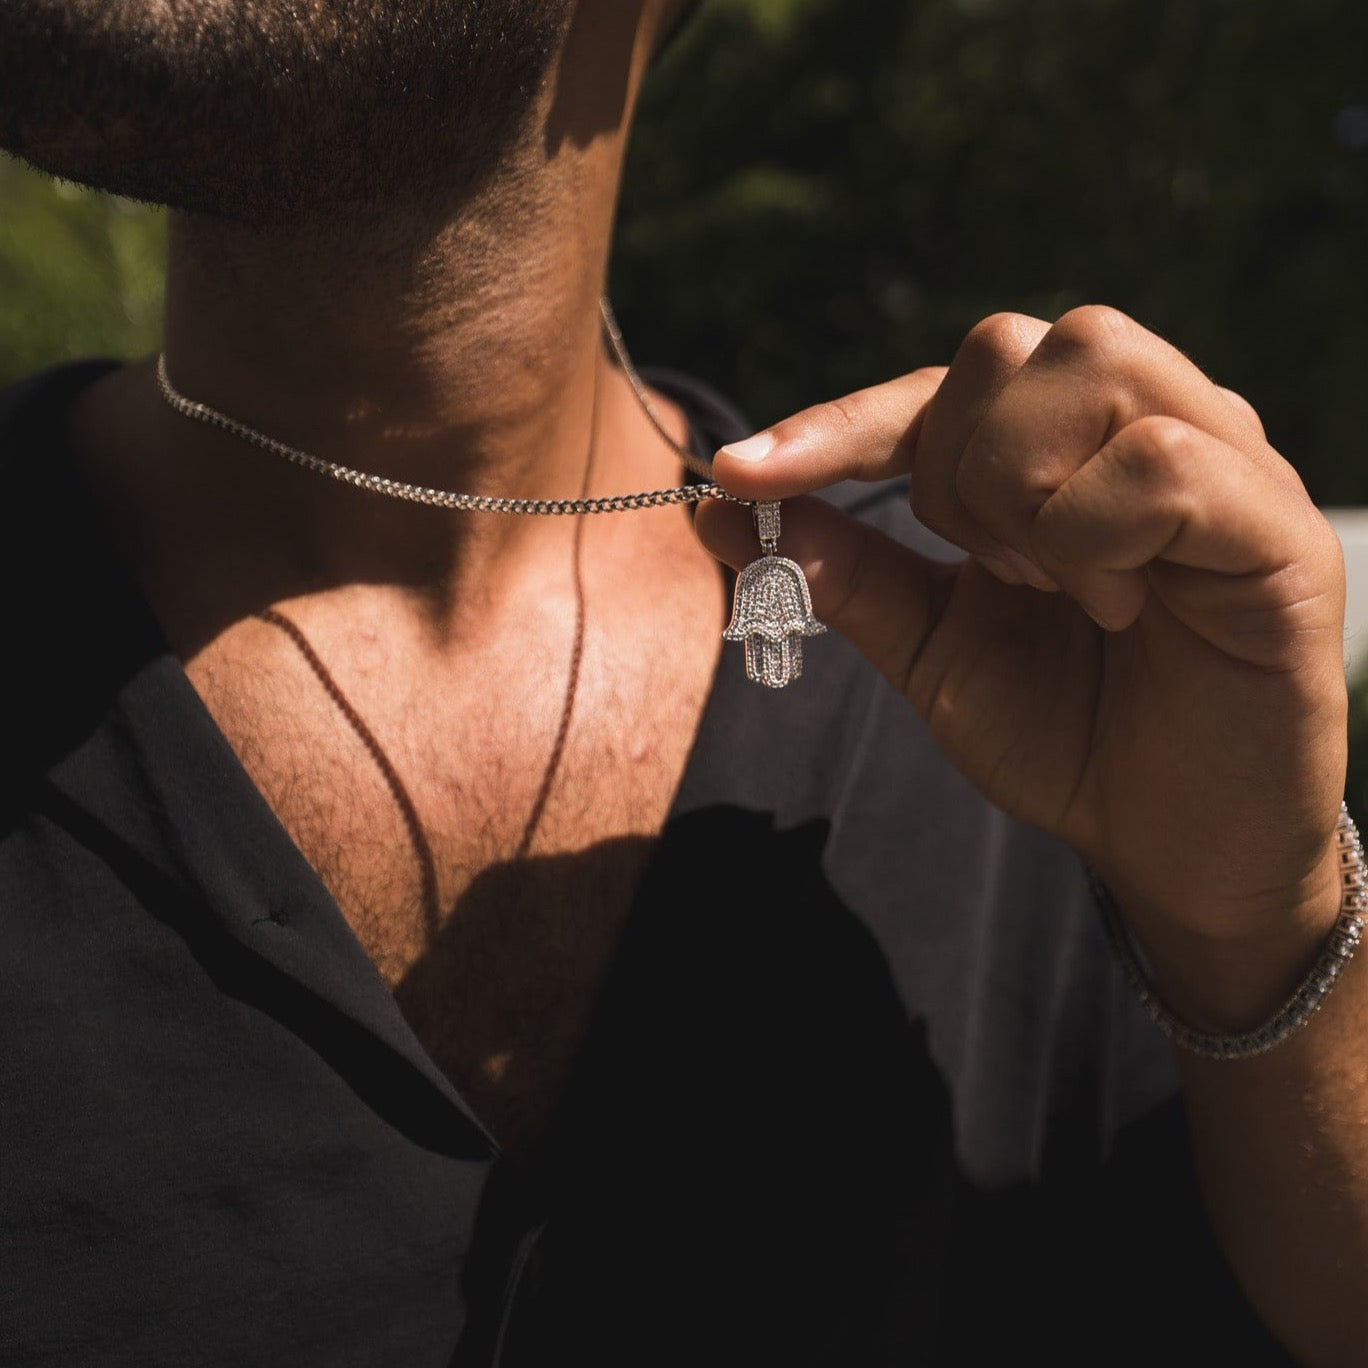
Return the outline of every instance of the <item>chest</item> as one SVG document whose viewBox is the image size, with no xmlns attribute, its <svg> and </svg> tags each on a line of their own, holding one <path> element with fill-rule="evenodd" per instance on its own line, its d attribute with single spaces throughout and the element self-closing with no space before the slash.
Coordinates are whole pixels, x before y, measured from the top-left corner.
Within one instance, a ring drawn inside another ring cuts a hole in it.
<svg viewBox="0 0 1368 1368">
<path fill-rule="evenodd" d="M 433 679 L 424 673 L 355 667 L 349 678 L 267 623 L 244 646 L 246 654 L 198 661 L 195 682 L 251 778 L 335 901 L 430 1056 L 507 1148 L 525 1147 L 536 1137 L 565 1085 L 634 898 L 685 768 L 717 660 L 719 606 L 645 641 L 590 627 L 575 652 L 548 638 L 545 649 L 472 657 L 465 668 Z"/>
</svg>

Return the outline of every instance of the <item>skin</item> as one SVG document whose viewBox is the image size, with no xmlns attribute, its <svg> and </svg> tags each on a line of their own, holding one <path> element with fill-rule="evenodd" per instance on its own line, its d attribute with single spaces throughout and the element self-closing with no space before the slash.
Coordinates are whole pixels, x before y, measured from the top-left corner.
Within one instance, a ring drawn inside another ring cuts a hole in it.
<svg viewBox="0 0 1368 1368">
<path fill-rule="evenodd" d="M 533 1145 L 564 1083 L 636 883 L 675 791 L 720 651 L 726 608 L 722 569 L 695 539 L 688 511 L 679 506 L 586 520 L 455 515 L 355 493 L 180 417 L 159 401 L 150 359 L 122 368 L 84 392 L 70 420 L 77 460 L 189 681 L 378 966 L 421 1040 L 511 1155 Z M 677 486 L 684 471 L 600 346 L 598 314 L 628 121 L 643 72 L 676 7 L 602 0 L 576 7 L 502 154 L 498 179 L 470 182 L 450 207 L 447 192 L 337 216 L 326 197 L 372 149 L 337 141 L 294 205 L 252 223 L 178 210 L 171 219 L 164 349 L 181 390 L 310 452 L 404 480 L 499 496 L 577 497 Z M 253 616 L 270 605 L 297 623 L 401 778 L 433 854 L 435 896 L 422 889 L 410 836 L 376 767 L 286 636 Z M 155 110 L 107 159 L 110 183 L 202 186 L 161 148 Z M 291 5 L 263 4 L 242 59 L 209 41 L 205 60 L 267 60 Z M 389 5 L 358 6 L 358 73 L 336 75 L 344 92 L 366 78 L 366 43 L 386 43 Z M 213 193 L 230 200 L 253 133 L 227 121 Z M 126 0 L 111 11 L 130 33 L 155 35 L 161 0 Z M 72 141 L 25 142 L 29 158 L 61 170 Z M 571 675 L 578 599 L 585 613 L 582 661 Z M 546 805 L 526 850 L 527 821 L 549 776 Z M 283 124 L 308 124 L 307 91 Z M 683 438 L 683 419 L 661 400 L 666 425 Z M 471 4 L 498 28 L 509 9 Z M 178 50 L 175 30 L 159 36 L 169 63 Z M 244 12 L 201 5 L 205 22 Z M 563 747 L 556 741 L 573 688 L 573 709 Z M 478 138 L 487 116 L 475 108 L 467 134 Z"/>
<path fill-rule="evenodd" d="M 1345 776 L 1344 571 L 1336 537 L 1249 407 L 1136 321 L 1101 306 L 1050 321 L 1000 314 L 975 327 L 946 367 L 923 370 L 808 409 L 716 458 L 716 477 L 740 498 L 784 499 L 783 551 L 806 568 L 818 617 L 850 638 L 923 715 L 950 757 L 995 804 L 1071 843 L 1108 883 L 1153 965 L 1156 986 L 1176 1013 L 1209 1030 L 1246 1030 L 1276 1009 L 1315 958 L 1340 904 L 1332 836 Z M 535 79 L 519 65 L 526 101 L 499 108 L 496 163 L 461 152 L 483 126 L 478 100 L 443 126 L 457 170 L 431 184 L 430 155 L 367 191 L 366 157 L 331 139 L 332 164 L 284 150 L 313 179 L 273 198 L 253 135 L 211 102 L 169 148 L 140 116 L 122 42 L 173 73 L 187 50 L 159 0 L 22 0 L 15 31 L 38 33 L 58 13 L 72 35 L 113 34 L 82 89 L 123 116 L 23 122 L 32 100 L 0 96 L 8 145 L 56 171 L 104 166 L 105 180 L 176 204 L 168 284 L 167 351 L 181 389 L 291 443 L 351 465 L 449 488 L 550 497 L 651 488 L 678 481 L 679 469 L 601 356 L 596 319 L 630 114 L 647 60 L 674 7 L 581 0 Z M 556 521 L 450 518 L 333 489 L 168 413 L 141 363 L 94 387 L 72 420 L 82 463 L 188 672 L 243 756 L 278 752 L 266 719 L 284 713 L 308 756 L 337 745 L 335 717 L 310 713 L 300 676 L 269 700 L 251 695 L 254 670 L 286 671 L 279 641 L 250 618 L 264 604 L 287 604 L 369 720 L 406 761 L 425 824 L 440 836 L 466 829 L 470 812 L 422 762 L 438 734 L 470 772 L 504 774 L 510 792 L 545 740 L 511 731 L 504 700 L 529 641 L 527 606 L 568 591 L 572 530 Z M 1214 1229 L 1252 1303 L 1303 1364 L 1360 1363 L 1368 1298 L 1368 985 L 1360 956 L 1312 1022 L 1272 1053 L 1232 1064 L 1179 1056 L 1203 1190 Z M 755 554 L 748 513 L 723 503 L 596 524 L 580 549 L 597 636 L 589 655 L 581 769 L 572 751 L 554 848 L 575 853 L 613 836 L 651 839 L 702 705 L 722 617 L 715 557 L 739 568 Z M 379 822 L 384 803 L 325 812 L 316 841 L 289 813 L 291 782 L 263 760 L 257 778 L 356 924 L 379 963 L 421 952 L 400 870 L 326 866 L 343 826 Z M 810 496 L 836 480 L 910 475 L 917 516 L 968 554 L 960 565 L 931 565 Z M 386 34 L 382 6 L 343 45 L 325 43 L 315 10 L 261 3 L 242 43 L 206 45 L 234 70 L 293 42 L 362 80 Z M 678 694 L 662 709 L 657 680 L 622 671 L 643 631 L 668 636 L 686 603 L 711 605 L 689 625 Z M 458 924 L 472 887 L 518 843 L 485 812 L 486 848 L 443 847 L 442 898 Z M 483 1060 L 465 1061 L 487 1117 L 500 1119 L 498 1079 L 518 1060 L 493 1037 Z M 625 718 L 651 740 L 657 764 L 640 783 L 641 757 L 602 755 Z M 309 127 L 286 82 L 271 88 L 279 127 Z M 542 1024 L 572 1042 L 596 980 L 587 963 L 580 1011 Z M 605 830 L 573 816 L 620 794 L 633 795 Z M 645 566 L 659 566 L 679 593 L 636 592 Z"/>
<path fill-rule="evenodd" d="M 1113 890 L 1151 963 L 1158 993 L 1179 1016 L 1208 1031 L 1246 1031 L 1273 1015 L 1314 960 L 1340 905 L 1331 835 L 1344 785 L 1346 701 L 1342 653 L 1344 574 L 1337 540 L 1287 462 L 1269 447 L 1255 412 L 1163 341 L 1115 310 L 1088 306 L 1050 322 L 1014 315 L 990 317 L 971 332 L 948 367 L 919 371 L 798 414 L 716 457 L 717 478 L 742 498 L 785 499 L 783 551 L 805 567 L 817 616 L 852 639 L 921 713 L 953 761 L 999 806 L 1073 844 Z M 1179 1053 L 1202 1189 L 1216 1230 L 1248 1297 L 1304 1364 L 1347 1365 L 1361 1360 L 1368 1239 L 1368 1185 L 1361 1157 L 1365 1121 L 1366 964 L 1357 958 L 1313 1021 L 1270 1054 L 1221 1064 Z M 914 510 L 934 530 L 970 553 L 956 570 L 930 563 L 809 495 L 832 481 L 910 475 Z M 713 552 L 738 565 L 748 559 L 749 528 L 734 506 L 700 509 L 697 531 Z"/>
</svg>

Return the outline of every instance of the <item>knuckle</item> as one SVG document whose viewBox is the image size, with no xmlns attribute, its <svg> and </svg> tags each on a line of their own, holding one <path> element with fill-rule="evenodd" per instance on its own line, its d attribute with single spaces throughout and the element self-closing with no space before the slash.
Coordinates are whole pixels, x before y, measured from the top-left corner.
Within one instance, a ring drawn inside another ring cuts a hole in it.
<svg viewBox="0 0 1368 1368">
<path fill-rule="evenodd" d="M 997 362 L 1019 362 L 1031 353 L 1040 338 L 1043 328 L 1041 322 L 1029 316 L 1006 311 L 1002 311 L 985 317 L 972 327 L 962 340 L 959 350 L 959 358 Z"/>
<path fill-rule="evenodd" d="M 828 444 L 844 442 L 861 432 L 865 421 L 861 404 L 856 396 L 844 396 L 818 402 L 770 426 L 769 431 L 779 444 L 798 441 L 815 440 Z"/>
<path fill-rule="evenodd" d="M 1222 393 L 1261 440 L 1266 440 L 1266 431 L 1261 417 L 1251 402 L 1237 391 L 1223 386 L 1218 386 Z"/>
<path fill-rule="evenodd" d="M 1334 524 L 1321 508 L 1307 500 L 1302 506 L 1307 528 L 1307 544 L 1311 554 L 1327 565 L 1334 567 L 1335 573 L 1343 579 L 1346 567 L 1344 543 Z"/>
<path fill-rule="evenodd" d="M 1127 425 L 1113 441 L 1116 457 L 1128 479 L 1141 485 L 1152 486 L 1169 483 L 1189 469 L 1194 455 L 1195 435 L 1188 423 L 1168 415 L 1146 415 Z"/>
<path fill-rule="evenodd" d="M 822 426 L 842 436 L 858 435 L 867 426 L 868 418 L 865 407 L 856 396 L 843 396 L 823 402 L 815 411 Z"/>
<path fill-rule="evenodd" d="M 1140 330 L 1138 324 L 1122 311 L 1107 305 L 1082 305 L 1065 312 L 1052 326 L 1050 336 L 1052 341 L 1083 350 L 1119 350 L 1132 345 Z"/>
</svg>

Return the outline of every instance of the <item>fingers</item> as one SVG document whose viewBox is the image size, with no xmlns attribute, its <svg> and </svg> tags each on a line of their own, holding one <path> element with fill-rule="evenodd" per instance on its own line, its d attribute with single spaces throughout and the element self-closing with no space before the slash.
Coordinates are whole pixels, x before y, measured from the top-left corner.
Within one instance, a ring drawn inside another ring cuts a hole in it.
<svg viewBox="0 0 1368 1368">
<path fill-rule="evenodd" d="M 730 493 L 747 500 L 779 500 L 820 489 L 846 479 L 877 480 L 906 474 L 915 448 L 922 418 L 946 371 L 944 366 L 913 371 L 896 379 L 802 411 L 741 442 L 722 447 L 714 457 L 713 475 Z"/>
<path fill-rule="evenodd" d="M 1160 594 L 1167 610 L 1227 655 L 1267 669 L 1285 669 L 1308 651 L 1337 652 L 1343 608 L 1343 563 L 1334 531 L 1308 500 L 1289 497 L 1286 484 L 1262 464 L 1201 429 L 1169 417 L 1147 417 L 1130 424 L 1044 502 L 1030 527 L 1032 553 L 1064 591 L 1104 628 L 1117 631 L 1135 623 L 1152 594 Z M 935 564 L 817 498 L 784 501 L 783 553 L 799 563 L 808 577 L 815 615 L 855 644 L 897 687 L 906 690 L 954 571 Z M 758 547 L 749 508 L 711 500 L 698 508 L 694 525 L 705 548 L 738 570 L 756 557 Z"/>
<path fill-rule="evenodd" d="M 945 571 L 884 534 L 852 518 L 820 499 L 800 497 L 783 502 L 782 554 L 799 563 L 808 579 L 815 616 L 851 641 L 882 672 L 900 688 L 905 687 L 934 618 L 939 582 Z M 759 550 L 749 508 L 716 499 L 698 506 L 694 528 L 706 549 L 737 570 L 754 560 Z"/>
<path fill-rule="evenodd" d="M 1032 553 L 1056 582 L 1102 626 L 1116 631 L 1135 622 L 1151 593 L 1160 592 L 1171 611 L 1230 655 L 1272 668 L 1285 664 L 1285 650 L 1322 631 L 1339 633 L 1342 608 L 1338 544 L 1331 529 L 1307 498 L 1290 497 L 1286 484 L 1266 466 L 1208 432 L 1173 417 L 1145 417 L 1129 424 L 1043 502 L 1028 531 Z"/>
<path fill-rule="evenodd" d="M 952 484 L 959 509 L 956 522 L 941 526 L 944 491 L 922 489 L 913 506 L 933 530 L 952 539 L 965 521 L 971 526 L 977 551 L 1026 559 L 1048 575 L 1032 554 L 1029 531 L 1039 507 L 1121 429 L 1142 416 L 1168 413 L 1230 442 L 1249 445 L 1249 423 L 1199 369 L 1173 347 L 1111 309 L 1091 308 L 1072 311 L 1043 333 L 1033 351 L 997 391 L 951 461 L 942 455 L 924 470 L 919 452 L 914 471 L 914 491 L 930 482 Z"/>
<path fill-rule="evenodd" d="M 992 568 L 1003 578 L 1034 581 L 1041 588 L 1051 588 L 1028 558 L 994 535 L 967 506 L 961 493 L 958 472 L 975 432 L 1050 331 L 1046 321 L 1003 312 L 981 321 L 963 340 L 922 424 L 912 466 L 912 507 L 920 521 L 946 539 L 972 553 L 991 557 Z"/>
<path fill-rule="evenodd" d="M 1267 443 L 1256 412 L 1238 395 L 1215 384 L 1181 352 L 1114 309 L 1091 306 L 1070 311 L 1053 324 L 1020 315 L 996 314 L 970 331 L 947 369 L 924 369 L 835 401 L 815 406 L 717 454 L 714 470 L 723 487 L 744 500 L 783 500 L 848 479 L 872 480 L 907 474 L 913 511 L 927 528 L 979 559 L 999 580 L 1049 590 L 1064 587 L 1105 627 L 1134 622 L 1154 584 L 1143 568 L 1154 562 L 1224 575 L 1273 574 L 1258 556 L 1295 552 L 1287 537 L 1295 525 L 1315 542 L 1322 534 L 1305 524 L 1310 502 L 1297 474 Z M 890 557 L 849 541 L 840 554 L 871 556 L 876 569 Z"/>
<path fill-rule="evenodd" d="M 1247 426 L 1249 441 L 1256 443 L 1264 443 L 1267 439 L 1265 428 L 1259 415 L 1253 406 L 1244 396 L 1233 390 L 1225 387 L 1219 387 L 1220 393 L 1224 396 Z"/>
<path fill-rule="evenodd" d="M 1268 446 L 1254 411 L 1234 393 L 1217 386 L 1181 352 L 1116 310 L 1092 306 L 1071 311 L 1051 325 L 1001 315 L 980 325 L 956 357 L 924 419 L 911 467 L 913 509 L 926 527 L 978 556 L 998 577 L 1052 589 L 1056 581 L 1032 550 L 1031 527 L 1042 505 L 1118 433 L 1138 419 L 1166 414 L 1214 437 L 1260 467 L 1294 499 L 1305 494 L 1294 471 Z"/>
</svg>

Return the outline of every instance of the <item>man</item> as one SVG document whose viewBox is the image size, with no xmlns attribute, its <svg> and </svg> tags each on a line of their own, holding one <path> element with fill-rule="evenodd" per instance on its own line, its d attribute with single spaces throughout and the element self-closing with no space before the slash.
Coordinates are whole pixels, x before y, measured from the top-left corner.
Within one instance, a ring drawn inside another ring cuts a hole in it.
<svg viewBox="0 0 1368 1368">
<path fill-rule="evenodd" d="M 156 362 L 62 366 L 4 397 L 5 547 L 12 590 L 4 887 L 0 1360 L 8 1364 L 985 1363 L 1014 1348 L 1056 1363 L 1361 1363 L 1368 1275 L 1368 965 L 1327 953 L 1333 926 L 1355 924 L 1336 837 L 1346 753 L 1339 546 L 1249 407 L 1135 322 L 1106 309 L 984 320 L 946 367 L 912 373 L 749 434 L 724 399 L 666 372 L 643 399 L 603 345 L 599 311 L 623 150 L 647 62 L 682 14 L 669 0 L 360 0 L 343 7 L 269 0 L 9 0 L 0 48 L 3 145 L 53 172 L 172 206 L 163 386 Z M 757 530 L 805 575 L 816 620 L 799 676 L 778 689 L 750 681 L 725 631 L 737 572 L 762 553 Z M 487 500 L 608 500 L 595 516 L 523 516 L 405 498 L 431 489 Z M 1175 1047 L 1146 1013 L 1098 916 L 1091 876 L 1119 918 Z M 681 452 L 708 456 L 728 499 L 617 502 L 617 496 L 690 486 Z M 1278 1018 L 1309 973 L 1318 1007 Z"/>
</svg>

